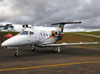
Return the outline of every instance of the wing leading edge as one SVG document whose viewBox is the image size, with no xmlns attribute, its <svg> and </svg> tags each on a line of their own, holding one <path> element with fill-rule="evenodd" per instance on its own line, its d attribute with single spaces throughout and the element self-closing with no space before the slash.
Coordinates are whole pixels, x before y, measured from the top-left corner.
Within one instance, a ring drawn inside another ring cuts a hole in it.
<svg viewBox="0 0 100 74">
<path fill-rule="evenodd" d="M 53 47 L 64 46 L 68 46 L 81 45 L 87 45 L 98 44 L 98 42 L 82 42 L 78 43 L 67 43 L 55 44 L 48 44 L 40 45 L 38 46 L 49 47 Z"/>
</svg>

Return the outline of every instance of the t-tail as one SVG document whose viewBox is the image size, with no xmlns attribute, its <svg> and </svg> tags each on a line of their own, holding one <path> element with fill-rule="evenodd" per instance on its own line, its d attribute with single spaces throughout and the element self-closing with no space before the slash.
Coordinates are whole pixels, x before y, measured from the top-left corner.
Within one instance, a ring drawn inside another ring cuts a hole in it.
<svg viewBox="0 0 100 74">
<path fill-rule="evenodd" d="M 59 27 L 55 33 L 54 32 L 54 36 L 58 37 L 58 40 L 62 40 L 63 33 L 64 29 L 64 25 L 69 24 L 79 24 L 83 22 L 58 22 L 60 23 L 55 23 L 51 25 L 59 25 Z"/>
<path fill-rule="evenodd" d="M 59 23 L 55 23 L 51 25 L 59 25 L 59 28 L 61 28 L 61 32 L 63 32 L 64 28 L 64 25 L 67 24 L 79 24 L 83 22 L 61 22 Z"/>
</svg>

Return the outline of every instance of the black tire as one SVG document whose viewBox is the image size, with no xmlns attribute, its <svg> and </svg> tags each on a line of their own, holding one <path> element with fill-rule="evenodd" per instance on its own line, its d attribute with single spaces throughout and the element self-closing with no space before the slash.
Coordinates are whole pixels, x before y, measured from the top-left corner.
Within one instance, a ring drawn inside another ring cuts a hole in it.
<svg viewBox="0 0 100 74">
<path fill-rule="evenodd" d="M 35 51 L 35 48 L 31 48 L 31 51 Z"/>
<path fill-rule="evenodd" d="M 16 51 L 15 56 L 18 57 L 19 55 L 18 51 L 17 53 Z"/>
</svg>

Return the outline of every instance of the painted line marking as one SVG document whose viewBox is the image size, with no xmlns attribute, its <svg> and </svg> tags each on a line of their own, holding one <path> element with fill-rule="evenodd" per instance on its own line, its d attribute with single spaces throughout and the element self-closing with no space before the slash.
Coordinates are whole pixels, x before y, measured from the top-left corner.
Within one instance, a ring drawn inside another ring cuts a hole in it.
<svg viewBox="0 0 100 74">
<path fill-rule="evenodd" d="M 17 68 L 12 68 L 4 69 L 0 69 L 0 71 L 7 71 L 20 70 L 30 69 L 43 68 L 51 67 L 62 66 L 67 66 L 72 65 L 85 64 L 98 63 L 100 63 L 100 61 L 89 61 L 85 62 L 79 62 L 69 63 L 59 64 L 49 65 L 37 66 L 29 67 Z"/>
</svg>

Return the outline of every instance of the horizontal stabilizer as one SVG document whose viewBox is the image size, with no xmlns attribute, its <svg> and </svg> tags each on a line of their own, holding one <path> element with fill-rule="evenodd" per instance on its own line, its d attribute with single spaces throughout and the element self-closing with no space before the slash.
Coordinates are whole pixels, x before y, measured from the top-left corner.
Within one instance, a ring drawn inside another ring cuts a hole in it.
<svg viewBox="0 0 100 74">
<path fill-rule="evenodd" d="M 67 24 L 79 24 L 83 22 L 61 22 L 52 24 L 53 25 L 64 24 L 62 25 Z"/>
</svg>

